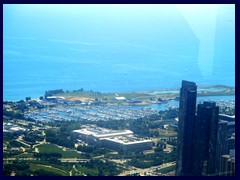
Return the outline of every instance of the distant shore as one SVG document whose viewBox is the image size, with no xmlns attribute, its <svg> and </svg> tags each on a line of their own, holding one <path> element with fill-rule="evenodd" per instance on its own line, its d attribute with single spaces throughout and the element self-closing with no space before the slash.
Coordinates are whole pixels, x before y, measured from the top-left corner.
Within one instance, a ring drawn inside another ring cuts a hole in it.
<svg viewBox="0 0 240 180">
<path fill-rule="evenodd" d="M 58 97 L 63 97 L 68 100 L 71 101 L 77 101 L 77 100 L 85 102 L 95 102 L 95 101 L 112 104 L 118 103 L 125 104 L 130 102 L 135 104 L 142 105 L 150 104 L 155 103 L 160 103 L 173 99 L 177 100 L 179 98 L 180 90 L 179 88 L 169 88 L 167 89 L 149 90 L 129 92 L 121 92 L 103 93 L 96 91 L 89 90 L 85 90 L 81 89 L 82 90 L 66 91 L 62 91 L 62 93 L 56 93 L 52 95 Z M 222 85 L 214 85 L 212 86 L 199 86 L 197 90 L 197 94 L 199 97 L 202 96 L 218 96 L 235 95 L 235 87 L 233 87 Z M 124 99 L 125 100 L 120 100 L 116 99 L 119 97 Z M 38 98 L 34 97 L 31 99 L 36 100 L 40 98 Z"/>
<path fill-rule="evenodd" d="M 111 103 L 115 104 L 116 103 L 127 104 L 131 103 L 140 105 L 144 105 L 152 103 L 160 103 L 173 99 L 177 100 L 179 98 L 180 90 L 181 89 L 176 88 L 173 88 L 169 89 L 165 89 L 155 90 L 143 91 L 127 92 L 123 93 L 119 92 L 109 93 L 105 93 L 90 91 L 83 91 L 85 90 L 79 91 L 67 92 L 55 94 L 55 96 L 59 96 L 63 97 L 68 100 L 73 101 L 77 100 L 91 102 L 96 102 L 96 101 L 104 103 Z M 198 96 L 218 96 L 235 95 L 235 87 L 231 87 L 222 85 L 215 85 L 213 86 L 202 86 L 198 87 L 198 93 L 197 91 Z"/>
</svg>

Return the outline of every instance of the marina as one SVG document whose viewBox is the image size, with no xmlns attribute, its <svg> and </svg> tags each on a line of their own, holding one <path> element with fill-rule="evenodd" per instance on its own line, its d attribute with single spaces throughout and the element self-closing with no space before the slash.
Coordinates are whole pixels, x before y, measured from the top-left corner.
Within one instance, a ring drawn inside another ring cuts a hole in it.
<svg viewBox="0 0 240 180">
<path fill-rule="evenodd" d="M 25 117 L 34 119 L 38 121 L 79 121 L 84 120 L 95 121 L 104 120 L 102 121 L 114 120 L 137 119 L 149 116 L 156 114 L 160 111 L 167 110 L 173 108 L 178 108 L 179 104 L 179 100 L 170 100 L 165 103 L 159 103 L 144 105 L 104 105 L 84 104 L 86 103 L 80 104 L 58 104 L 55 106 L 47 108 L 31 110 L 32 111 L 25 111 L 24 115 Z M 215 101 L 220 108 L 227 108 L 225 107 L 235 108 L 235 98 L 234 94 L 229 96 L 201 96 L 197 98 L 197 104 L 201 103 L 204 101 Z"/>
<path fill-rule="evenodd" d="M 113 106 L 91 105 L 74 105 L 70 106 L 66 105 L 57 105 L 59 106 L 49 108 L 39 109 L 41 110 L 26 111 L 24 114 L 25 117 L 34 119 L 40 121 L 71 121 L 88 120 L 92 121 L 105 120 L 103 121 L 112 120 L 136 119 L 140 118 L 153 115 L 158 113 L 158 111 L 152 108 L 140 107 L 142 108 L 136 108 L 132 106 Z"/>
</svg>

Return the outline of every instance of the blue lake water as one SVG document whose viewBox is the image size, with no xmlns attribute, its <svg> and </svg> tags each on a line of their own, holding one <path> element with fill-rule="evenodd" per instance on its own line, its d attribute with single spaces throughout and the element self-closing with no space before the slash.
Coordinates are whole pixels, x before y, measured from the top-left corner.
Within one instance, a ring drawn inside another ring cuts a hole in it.
<svg viewBox="0 0 240 180">
<path fill-rule="evenodd" d="M 75 90 L 82 88 L 102 92 L 125 92 L 147 90 L 155 90 L 165 88 L 179 88 L 183 79 L 196 82 L 197 85 L 225 85 L 234 86 L 235 81 L 234 22 L 234 11 L 228 8 L 220 8 L 215 22 L 214 43 L 201 44 L 205 38 L 200 38 L 181 13 L 176 7 L 172 6 L 167 10 L 162 5 L 153 10 L 139 9 L 133 17 L 132 9 L 128 12 L 130 16 L 125 15 L 118 7 L 115 14 L 102 11 L 97 12 L 91 9 L 82 14 L 79 10 L 77 14 L 63 14 L 46 10 L 42 7 L 36 9 L 23 6 L 7 5 L 4 8 L 3 51 L 3 99 L 15 101 L 23 99 L 28 96 L 35 98 L 42 96 L 45 91 L 54 89 Z M 209 61 L 203 60 L 211 56 Z"/>
<path fill-rule="evenodd" d="M 226 102 L 231 101 L 235 101 L 235 95 L 228 95 L 226 96 L 201 96 L 197 97 L 197 103 L 202 103 L 204 101 L 213 101 L 217 103 L 221 102 L 219 101 L 224 101 Z M 158 110 L 158 111 L 161 110 L 166 110 L 171 106 L 178 107 L 179 105 L 179 101 L 173 100 L 169 100 L 171 101 L 167 101 L 169 102 L 165 104 L 153 104 L 145 106 L 146 107 L 152 108 Z"/>
</svg>

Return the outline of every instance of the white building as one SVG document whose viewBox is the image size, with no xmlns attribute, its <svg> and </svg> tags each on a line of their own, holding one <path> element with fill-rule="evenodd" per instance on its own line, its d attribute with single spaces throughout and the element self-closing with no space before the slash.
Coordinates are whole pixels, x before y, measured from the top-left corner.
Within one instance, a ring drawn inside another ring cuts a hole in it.
<svg viewBox="0 0 240 180">
<path fill-rule="evenodd" d="M 134 136 L 132 131 L 128 130 L 111 130 L 103 128 L 95 127 L 88 127 L 86 128 L 72 131 L 72 135 L 73 139 L 79 139 L 91 145 L 97 145 L 101 147 L 105 147 L 107 148 L 125 152 L 136 151 L 140 151 L 147 150 L 152 148 L 152 141 L 141 138 Z"/>
</svg>

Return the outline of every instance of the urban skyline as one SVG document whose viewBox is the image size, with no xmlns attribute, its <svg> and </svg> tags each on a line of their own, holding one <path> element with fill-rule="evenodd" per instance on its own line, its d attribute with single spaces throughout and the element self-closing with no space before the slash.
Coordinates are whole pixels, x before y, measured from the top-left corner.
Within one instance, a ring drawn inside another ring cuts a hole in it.
<svg viewBox="0 0 240 180">
<path fill-rule="evenodd" d="M 228 122 L 220 120 L 219 115 L 219 108 L 220 107 L 216 106 L 216 102 L 205 101 L 201 104 L 197 104 L 197 114 L 196 111 L 196 101 L 197 87 L 194 82 L 190 82 L 183 80 L 181 89 L 180 94 L 179 116 L 178 133 L 177 148 L 176 173 L 177 176 L 217 176 L 225 174 L 226 175 L 225 171 L 232 175 L 235 174 L 235 167 L 231 164 L 227 166 L 224 171 L 222 166 L 224 157 L 226 158 L 230 152 L 230 148 L 227 148 L 228 128 L 227 129 Z M 231 163 L 235 163 L 235 159 L 230 159 Z M 230 147 L 234 149 L 235 152 L 235 147 Z M 232 154 L 231 158 L 235 156 Z M 225 159 L 226 163 L 228 161 Z"/>
</svg>

